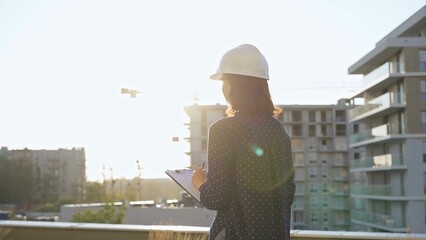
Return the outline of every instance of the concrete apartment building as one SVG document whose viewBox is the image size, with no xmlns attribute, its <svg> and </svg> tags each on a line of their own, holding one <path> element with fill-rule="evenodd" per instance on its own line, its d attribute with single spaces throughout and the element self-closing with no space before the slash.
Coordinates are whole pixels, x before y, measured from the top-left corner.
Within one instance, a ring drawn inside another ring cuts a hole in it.
<svg viewBox="0 0 426 240">
<path fill-rule="evenodd" d="M 426 7 L 423 7 L 376 44 L 376 47 L 348 68 L 349 74 L 362 74 L 364 78 L 364 87 L 350 98 L 353 103 L 358 98 L 364 99 L 364 104 L 349 111 L 349 123 L 362 123 L 365 128 L 354 128 L 355 134 L 351 135 L 349 144 L 351 148 L 363 147 L 366 151 L 366 157 L 355 156 L 350 163 L 350 171 L 354 181 L 351 187 L 352 208 L 351 215 L 351 221 L 355 230 L 365 231 L 404 232 L 408 230 L 414 233 L 426 233 Z"/>
<path fill-rule="evenodd" d="M 35 203 L 54 202 L 60 199 L 73 199 L 77 201 L 83 200 L 84 194 L 84 186 L 86 178 L 85 170 L 85 152 L 84 148 L 61 149 L 55 150 L 31 150 L 27 149 L 11 150 L 3 146 L 0 150 L 0 156 L 8 160 L 26 162 L 31 167 L 32 171 L 31 189 L 32 195 L 29 203 Z"/>
<path fill-rule="evenodd" d="M 350 230 L 349 180 L 349 157 L 354 156 L 360 150 L 349 150 L 348 145 L 348 135 L 352 133 L 347 121 L 347 111 L 355 106 L 347 105 L 347 101 L 343 99 L 336 105 L 286 105 L 280 106 L 284 111 L 278 118 L 282 123 L 292 140 L 293 158 L 295 171 L 296 193 L 293 209 L 293 229 L 335 230 Z M 189 128 L 190 134 L 189 140 L 191 165 L 195 164 L 199 165 L 207 160 L 207 139 L 209 126 L 217 120 L 226 117 L 224 105 L 193 105 L 184 108 L 190 118 Z"/>
</svg>

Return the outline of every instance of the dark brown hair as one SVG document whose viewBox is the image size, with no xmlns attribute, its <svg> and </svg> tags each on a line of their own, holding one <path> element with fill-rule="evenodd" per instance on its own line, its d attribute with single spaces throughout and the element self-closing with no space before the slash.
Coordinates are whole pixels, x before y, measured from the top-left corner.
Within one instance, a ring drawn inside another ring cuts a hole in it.
<svg viewBox="0 0 426 240">
<path fill-rule="evenodd" d="M 268 86 L 267 80 L 259 78 L 253 77 L 229 74 L 224 74 L 223 80 L 228 82 L 230 87 L 227 93 L 223 92 L 228 103 L 228 108 L 226 112 L 229 116 L 233 116 L 237 113 L 258 115 L 277 116 L 281 113 L 281 109 L 273 105 Z"/>
</svg>

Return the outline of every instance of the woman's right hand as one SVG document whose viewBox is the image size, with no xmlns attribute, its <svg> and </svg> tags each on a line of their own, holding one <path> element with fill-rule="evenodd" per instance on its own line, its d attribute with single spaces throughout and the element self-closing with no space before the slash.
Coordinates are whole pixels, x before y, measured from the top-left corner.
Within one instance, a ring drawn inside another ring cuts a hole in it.
<svg viewBox="0 0 426 240">
<path fill-rule="evenodd" d="M 206 170 L 201 168 L 197 166 L 198 167 L 193 167 L 194 171 L 193 170 L 192 182 L 193 186 L 197 189 L 199 189 L 201 185 L 205 182 L 206 182 L 207 178 L 207 172 Z"/>
</svg>

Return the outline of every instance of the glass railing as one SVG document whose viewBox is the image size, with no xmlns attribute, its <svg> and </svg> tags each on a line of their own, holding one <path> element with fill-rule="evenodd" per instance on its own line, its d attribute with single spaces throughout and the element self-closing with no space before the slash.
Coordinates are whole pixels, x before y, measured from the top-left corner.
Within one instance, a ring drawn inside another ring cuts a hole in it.
<svg viewBox="0 0 426 240">
<path fill-rule="evenodd" d="M 403 97 L 398 94 L 388 92 L 376 98 L 369 101 L 364 105 L 355 108 L 350 110 L 348 113 L 349 114 L 349 118 L 352 119 L 360 115 L 368 112 L 378 108 L 387 108 L 391 106 L 391 104 L 402 103 L 401 99 L 403 99 Z"/>
<path fill-rule="evenodd" d="M 335 182 L 336 183 L 329 184 L 328 187 L 328 192 L 332 195 L 348 195 L 349 193 L 349 186 L 347 184 L 343 183 Z"/>
<path fill-rule="evenodd" d="M 378 139 L 382 138 L 387 137 L 392 134 L 401 134 L 400 131 L 400 124 L 385 124 L 369 129 L 367 129 L 356 134 L 350 135 L 350 144 L 353 144 L 368 140 L 374 139 Z"/>
<path fill-rule="evenodd" d="M 351 194 L 358 195 L 366 195 L 385 196 L 403 196 L 404 194 L 404 186 L 392 185 L 364 185 L 356 184 L 352 186 L 351 186 L 350 190 Z"/>
<path fill-rule="evenodd" d="M 348 210 L 350 209 L 350 205 L 348 201 L 343 201 L 345 202 L 335 202 L 329 206 L 330 209 L 341 210 Z"/>
<path fill-rule="evenodd" d="M 381 155 L 365 158 L 367 159 L 358 160 L 354 160 L 350 161 L 350 167 L 353 168 L 376 168 L 385 167 L 402 166 L 404 165 L 404 161 L 402 156 L 401 155 L 393 154 L 383 154 L 385 155 Z"/>
<path fill-rule="evenodd" d="M 378 79 L 382 79 L 389 75 L 390 73 L 390 64 L 391 63 L 387 62 L 385 63 L 368 74 L 364 75 L 363 82 L 364 85 L 366 85 Z"/>
<path fill-rule="evenodd" d="M 351 213 L 351 218 L 354 220 L 360 221 L 373 224 L 380 225 L 385 227 L 396 228 L 405 228 L 407 227 L 403 218 L 398 218 L 387 215 L 371 213 L 371 212 L 364 211 L 352 210 Z"/>
</svg>

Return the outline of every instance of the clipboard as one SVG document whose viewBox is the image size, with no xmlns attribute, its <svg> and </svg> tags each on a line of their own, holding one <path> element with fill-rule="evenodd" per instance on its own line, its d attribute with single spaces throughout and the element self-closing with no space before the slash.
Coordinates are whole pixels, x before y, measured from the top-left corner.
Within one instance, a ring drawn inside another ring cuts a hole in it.
<svg viewBox="0 0 426 240">
<path fill-rule="evenodd" d="M 166 170 L 165 173 L 171 178 L 181 187 L 199 202 L 201 202 L 200 199 L 200 191 L 193 186 L 192 182 L 193 170 L 189 169 L 182 169 L 180 170 Z"/>
</svg>

